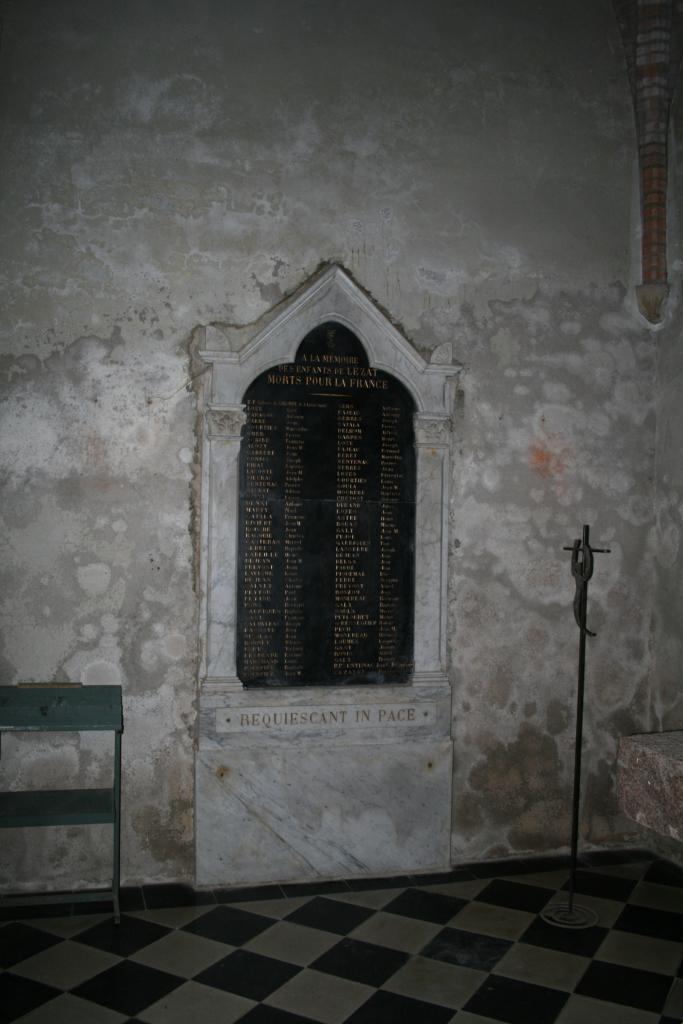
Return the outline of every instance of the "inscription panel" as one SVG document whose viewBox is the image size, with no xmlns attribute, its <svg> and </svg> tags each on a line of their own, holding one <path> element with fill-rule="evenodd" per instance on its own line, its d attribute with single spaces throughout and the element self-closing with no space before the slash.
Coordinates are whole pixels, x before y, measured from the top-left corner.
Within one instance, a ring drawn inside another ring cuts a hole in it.
<svg viewBox="0 0 683 1024">
<path fill-rule="evenodd" d="M 295 733 L 324 730 L 341 731 L 399 727 L 407 728 L 433 725 L 436 720 L 436 704 L 423 702 L 419 704 L 400 703 L 384 704 L 309 705 L 283 707 L 250 707 L 217 709 L 215 713 L 215 729 L 217 733 L 236 733 L 249 734 L 257 732 Z"/>
<path fill-rule="evenodd" d="M 394 377 L 370 366 L 361 342 L 341 324 L 327 323 L 309 333 L 300 346 L 294 363 L 277 366 L 258 377 L 244 396 L 246 415 L 240 458 L 237 636 L 237 672 L 245 686 L 335 685 L 368 683 L 406 682 L 412 670 L 413 640 L 415 495 L 414 406 L 409 393 Z"/>
</svg>

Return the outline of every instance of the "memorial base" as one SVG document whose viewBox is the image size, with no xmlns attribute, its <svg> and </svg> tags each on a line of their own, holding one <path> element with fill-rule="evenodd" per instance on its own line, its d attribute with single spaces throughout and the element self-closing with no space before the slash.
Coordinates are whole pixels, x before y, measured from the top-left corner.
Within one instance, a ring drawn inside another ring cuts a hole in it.
<svg viewBox="0 0 683 1024">
<path fill-rule="evenodd" d="M 450 816 L 452 753 L 448 685 L 427 687 L 317 688 L 304 694 L 301 690 L 234 691 L 207 686 L 201 695 L 200 744 L 197 760 L 197 885 L 227 886 L 385 875 L 447 869 L 450 864 Z"/>
</svg>

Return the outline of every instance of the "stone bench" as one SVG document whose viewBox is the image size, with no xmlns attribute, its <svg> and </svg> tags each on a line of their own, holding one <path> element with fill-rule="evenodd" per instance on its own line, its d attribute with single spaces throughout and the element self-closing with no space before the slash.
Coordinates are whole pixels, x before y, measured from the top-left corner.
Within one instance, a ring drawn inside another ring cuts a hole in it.
<svg viewBox="0 0 683 1024">
<path fill-rule="evenodd" d="M 683 843 L 683 730 L 658 733 L 635 735 L 621 738 L 619 744 L 617 778 L 617 789 L 620 808 L 627 817 L 667 838 Z"/>
</svg>

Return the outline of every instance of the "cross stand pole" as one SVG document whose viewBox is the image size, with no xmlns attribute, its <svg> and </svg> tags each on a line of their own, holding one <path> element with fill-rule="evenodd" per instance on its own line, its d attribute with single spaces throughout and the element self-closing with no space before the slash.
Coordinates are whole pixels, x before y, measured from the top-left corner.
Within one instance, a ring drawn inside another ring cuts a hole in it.
<svg viewBox="0 0 683 1024">
<path fill-rule="evenodd" d="M 610 553 L 610 549 L 593 548 L 590 544 L 590 527 L 584 523 L 581 538 L 575 540 L 571 546 L 563 547 L 564 551 L 571 551 L 571 571 L 576 587 L 573 607 L 575 620 L 580 632 L 579 645 L 576 722 L 572 808 L 570 870 L 567 904 L 554 904 L 542 912 L 543 919 L 551 924 L 568 928 L 586 928 L 596 923 L 597 915 L 588 908 L 577 905 L 574 901 L 578 852 L 582 746 L 585 678 L 586 637 L 597 635 L 587 628 L 587 609 L 588 583 L 593 574 L 593 554 Z"/>
</svg>

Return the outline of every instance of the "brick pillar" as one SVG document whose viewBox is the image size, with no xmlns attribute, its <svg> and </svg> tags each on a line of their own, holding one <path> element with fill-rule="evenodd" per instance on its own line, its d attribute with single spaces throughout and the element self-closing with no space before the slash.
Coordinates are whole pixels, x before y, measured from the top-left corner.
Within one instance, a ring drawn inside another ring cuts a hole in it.
<svg viewBox="0 0 683 1024">
<path fill-rule="evenodd" d="M 672 100 L 680 65 L 681 17 L 683 5 L 680 0 L 613 0 L 623 42 L 629 80 L 634 104 L 639 163 L 642 238 L 641 247 L 641 283 L 636 290 L 640 312 L 652 323 L 662 322 L 668 291 L 667 266 L 667 191 L 669 122 Z"/>
</svg>

